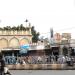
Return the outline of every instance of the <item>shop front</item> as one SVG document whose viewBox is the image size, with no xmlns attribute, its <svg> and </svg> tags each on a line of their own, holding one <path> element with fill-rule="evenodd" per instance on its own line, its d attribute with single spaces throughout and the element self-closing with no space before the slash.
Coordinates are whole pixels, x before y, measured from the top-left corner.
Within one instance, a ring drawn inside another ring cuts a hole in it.
<svg viewBox="0 0 75 75">
<path fill-rule="evenodd" d="M 52 55 L 57 56 L 59 55 L 59 47 L 57 46 L 53 46 L 51 47 L 52 53 Z"/>
<path fill-rule="evenodd" d="M 6 49 L 2 50 L 2 52 L 4 61 L 5 59 L 5 64 L 15 64 L 17 60 L 17 57 L 19 57 L 19 49 Z"/>
</svg>

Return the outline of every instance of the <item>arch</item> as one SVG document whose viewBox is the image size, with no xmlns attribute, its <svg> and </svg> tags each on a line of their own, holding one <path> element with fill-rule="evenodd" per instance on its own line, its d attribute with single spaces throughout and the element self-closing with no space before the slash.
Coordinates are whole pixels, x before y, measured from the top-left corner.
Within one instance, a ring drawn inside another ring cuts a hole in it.
<svg viewBox="0 0 75 75">
<path fill-rule="evenodd" d="M 22 45 L 29 44 L 29 40 L 26 38 L 24 38 L 20 40 L 20 45 Z"/>
<path fill-rule="evenodd" d="M 8 40 L 4 38 L 1 38 L 0 41 L 0 48 L 2 49 L 3 48 L 7 48 L 8 46 Z"/>
<path fill-rule="evenodd" d="M 19 41 L 16 37 L 12 37 L 14 38 L 10 39 L 9 43 L 9 47 L 15 48 L 19 48 Z"/>
</svg>

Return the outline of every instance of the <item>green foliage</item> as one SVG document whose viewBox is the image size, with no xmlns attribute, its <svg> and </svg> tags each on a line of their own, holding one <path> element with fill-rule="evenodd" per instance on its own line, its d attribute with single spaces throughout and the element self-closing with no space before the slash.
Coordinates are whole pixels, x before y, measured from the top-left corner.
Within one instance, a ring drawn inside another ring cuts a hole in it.
<svg viewBox="0 0 75 75">
<path fill-rule="evenodd" d="M 25 30 L 26 31 L 27 30 L 28 32 L 29 28 L 30 27 L 24 27 L 22 23 L 21 25 L 15 26 L 12 27 L 8 26 L 1 28 L 0 29 L 1 30 L 13 30 L 13 31 L 17 30 L 17 31 L 21 30 Z"/>
<path fill-rule="evenodd" d="M 6 26 L 6 27 L 1 28 L 4 30 L 11 30 L 11 27 L 10 26 Z"/>
<path fill-rule="evenodd" d="M 65 45 L 63 48 L 63 54 L 66 55 L 68 54 L 68 49 Z"/>
<path fill-rule="evenodd" d="M 12 27 L 8 26 L 1 28 L 0 29 L 1 30 L 8 30 L 6 31 L 10 30 L 14 30 L 12 31 L 18 30 L 16 31 L 22 30 L 29 31 L 30 27 L 24 27 L 22 23 L 21 25 L 15 26 Z M 38 38 L 40 34 L 39 33 L 38 31 L 37 33 L 33 25 L 32 27 L 31 27 L 31 32 L 33 37 L 32 38 L 32 42 L 37 43 L 37 41 L 40 39 Z"/>
<path fill-rule="evenodd" d="M 39 35 L 40 35 L 38 31 L 37 33 L 34 27 L 35 26 L 32 26 L 31 31 L 33 37 L 32 38 L 32 42 L 37 43 L 37 42 L 39 39 Z"/>
</svg>

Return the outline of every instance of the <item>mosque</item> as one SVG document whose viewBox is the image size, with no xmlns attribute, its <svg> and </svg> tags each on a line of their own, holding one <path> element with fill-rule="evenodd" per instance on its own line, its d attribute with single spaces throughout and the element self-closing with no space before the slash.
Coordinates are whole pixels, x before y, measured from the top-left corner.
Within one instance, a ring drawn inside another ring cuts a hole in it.
<svg viewBox="0 0 75 75">
<path fill-rule="evenodd" d="M 32 38 L 31 29 L 31 25 L 29 24 L 24 31 L 24 28 L 23 30 L 9 29 L 5 30 L 7 29 L 0 29 L 0 50 L 3 54 L 4 56 L 9 55 L 16 55 L 17 56 L 19 52 L 21 46 L 26 45 L 30 45 L 28 44 L 32 43 Z"/>
</svg>

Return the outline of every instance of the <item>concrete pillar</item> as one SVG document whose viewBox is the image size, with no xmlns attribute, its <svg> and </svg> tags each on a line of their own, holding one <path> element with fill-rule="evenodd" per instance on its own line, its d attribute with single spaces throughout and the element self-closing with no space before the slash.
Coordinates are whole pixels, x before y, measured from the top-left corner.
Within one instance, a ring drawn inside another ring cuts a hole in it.
<svg viewBox="0 0 75 75">
<path fill-rule="evenodd" d="M 63 55 L 62 44 L 59 48 L 59 55 Z"/>
</svg>

